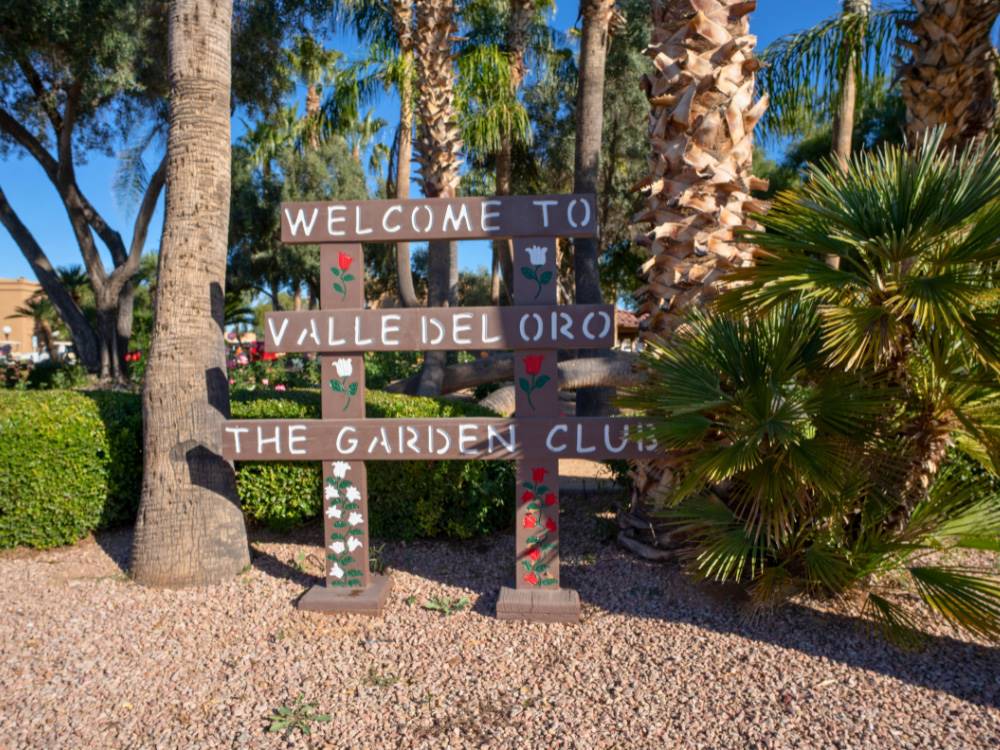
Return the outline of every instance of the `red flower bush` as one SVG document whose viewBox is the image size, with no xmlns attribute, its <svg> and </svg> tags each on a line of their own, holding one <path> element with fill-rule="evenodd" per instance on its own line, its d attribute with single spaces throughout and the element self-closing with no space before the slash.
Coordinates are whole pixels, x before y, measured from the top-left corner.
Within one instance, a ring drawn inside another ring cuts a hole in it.
<svg viewBox="0 0 1000 750">
<path fill-rule="evenodd" d="M 350 267 L 354 259 L 349 255 L 343 252 L 339 252 L 338 259 L 338 264 L 341 271 L 347 271 Z"/>
<path fill-rule="evenodd" d="M 544 481 L 544 478 L 547 471 L 545 468 L 537 467 L 532 469 L 532 478 L 533 482 L 538 483 Z"/>
<path fill-rule="evenodd" d="M 529 375 L 538 375 L 540 372 L 542 363 L 544 359 L 544 355 L 528 355 L 523 358 L 523 360 L 526 372 Z"/>
</svg>

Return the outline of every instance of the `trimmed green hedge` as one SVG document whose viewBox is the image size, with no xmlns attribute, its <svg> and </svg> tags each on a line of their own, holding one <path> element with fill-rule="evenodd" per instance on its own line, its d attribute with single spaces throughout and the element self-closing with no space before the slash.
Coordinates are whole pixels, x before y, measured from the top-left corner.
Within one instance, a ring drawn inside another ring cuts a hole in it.
<svg viewBox="0 0 1000 750">
<path fill-rule="evenodd" d="M 91 531 L 133 520 L 141 486 L 141 401 L 137 395 L 125 393 L 58 391 L 22 392 L 0 391 L 0 548 L 25 545 L 45 548 L 74 542 Z M 438 536 L 466 538 L 508 526 L 513 515 L 514 473 L 510 462 L 385 462 L 369 464 L 368 477 L 371 532 L 375 537 L 407 539 Z M 282 531 L 318 516 L 322 509 L 320 465 L 313 463 L 245 462 L 237 465 L 237 488 L 247 518 Z M 289 391 L 284 393 L 236 392 L 231 400 L 234 418 L 319 418 L 319 391 Z M 369 418 L 490 416 L 489 412 L 473 405 L 368 391 L 367 412 Z"/>
<path fill-rule="evenodd" d="M 23 545 L 46 548 L 75 542 L 90 531 L 130 521 L 134 518 L 141 487 L 141 411 L 138 397 L 129 393 L 58 391 L 5 391 L 0 391 L 0 549 Z"/>
</svg>

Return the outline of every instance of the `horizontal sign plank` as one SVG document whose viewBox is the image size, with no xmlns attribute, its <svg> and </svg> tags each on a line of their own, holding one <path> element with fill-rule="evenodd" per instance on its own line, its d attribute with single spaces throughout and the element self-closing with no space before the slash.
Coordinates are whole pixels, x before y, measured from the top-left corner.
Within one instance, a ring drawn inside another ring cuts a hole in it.
<svg viewBox="0 0 1000 750">
<path fill-rule="evenodd" d="M 555 306 L 381 309 L 355 310 L 324 310 L 266 313 L 265 346 L 269 352 L 328 352 L 536 349 L 588 349 L 613 347 L 616 339 L 614 307 L 610 305 L 577 305 L 560 307 Z"/>
<path fill-rule="evenodd" d="M 660 452 L 653 438 L 636 439 L 638 430 L 650 422 L 632 418 L 583 417 L 558 419 L 495 418 L 284 420 L 228 420 L 224 427 L 223 451 L 226 458 L 241 461 L 388 460 L 511 460 L 542 457 L 603 459 L 648 457 Z"/>
<path fill-rule="evenodd" d="M 484 239 L 526 237 L 592 237 L 597 235 L 597 219 L 595 195 L 568 195 L 512 196 L 328 202 L 305 202 L 283 203 L 281 207 L 281 242 L 291 244 L 416 241 L 439 239 Z"/>
</svg>

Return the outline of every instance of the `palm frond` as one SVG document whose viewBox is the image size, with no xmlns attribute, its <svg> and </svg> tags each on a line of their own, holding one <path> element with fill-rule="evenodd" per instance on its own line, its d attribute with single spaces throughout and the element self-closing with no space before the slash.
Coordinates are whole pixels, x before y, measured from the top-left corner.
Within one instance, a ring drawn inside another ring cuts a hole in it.
<svg viewBox="0 0 1000 750">
<path fill-rule="evenodd" d="M 995 577 L 974 574 L 960 568 L 915 566 L 908 569 L 924 602 L 933 610 L 957 627 L 984 639 L 995 641 L 1000 640 L 1000 581 Z"/>
<path fill-rule="evenodd" d="M 862 615 L 871 623 L 885 639 L 907 649 L 917 649 L 925 643 L 925 637 L 919 629 L 916 619 L 906 608 L 874 593 L 868 593 L 862 612 Z"/>
</svg>

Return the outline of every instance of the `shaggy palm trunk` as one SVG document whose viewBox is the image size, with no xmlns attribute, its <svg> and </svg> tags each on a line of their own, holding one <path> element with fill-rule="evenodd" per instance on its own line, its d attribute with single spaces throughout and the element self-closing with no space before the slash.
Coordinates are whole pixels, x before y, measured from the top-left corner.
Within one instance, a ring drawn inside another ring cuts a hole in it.
<svg viewBox="0 0 1000 750">
<path fill-rule="evenodd" d="M 400 119 L 397 146 L 395 185 L 397 199 L 409 199 L 411 172 L 413 117 L 413 97 L 412 80 L 408 77 L 399 85 L 400 107 Z M 400 54 L 404 62 L 404 68 L 409 72 L 413 64 L 413 37 L 412 33 L 413 13 L 411 0 L 393 0 L 392 5 L 393 22 L 399 42 Z M 420 304 L 415 291 L 412 273 L 409 242 L 397 242 L 396 247 L 397 277 L 400 300 L 403 306 L 414 307 Z"/>
<path fill-rule="evenodd" d="M 416 22 L 414 48 L 417 78 L 419 89 L 416 158 L 420 168 L 419 178 L 425 197 L 455 197 L 458 185 L 461 143 L 454 104 L 454 72 L 451 47 L 455 26 L 456 10 L 454 0 L 415 0 Z M 457 244 L 449 241 L 431 241 L 429 245 L 428 289 L 429 306 L 455 305 L 458 285 Z M 435 395 L 440 392 L 446 361 L 446 352 L 426 352 L 418 390 L 419 395 Z"/>
<path fill-rule="evenodd" d="M 174 586 L 215 583 L 230 578 L 249 565 L 247 537 L 237 495 L 233 465 L 221 456 L 223 423 L 229 412 L 223 326 L 230 178 L 230 33 L 233 0 L 174 0 L 169 13 L 170 124 L 168 142 L 166 201 L 151 349 L 143 396 L 144 440 L 144 477 L 132 558 L 132 573 L 139 584 Z"/>
<path fill-rule="evenodd" d="M 580 48 L 579 77 L 577 99 L 574 177 L 574 192 L 597 194 L 603 124 L 603 105 L 606 57 L 610 23 L 614 10 L 614 0 L 581 0 L 580 13 L 583 20 Z M 578 238 L 574 240 L 574 256 L 575 304 L 602 303 L 598 261 L 599 242 L 599 238 Z M 609 387 L 581 388 L 576 394 L 576 416 L 596 416 L 608 414 L 614 390 Z"/>
<path fill-rule="evenodd" d="M 755 4 L 733 0 L 654 0 L 652 38 L 646 53 L 653 62 L 653 70 L 643 77 L 642 85 L 649 101 L 650 172 L 643 184 L 648 192 L 646 209 L 635 217 L 635 222 L 653 227 L 639 242 L 650 255 L 642 267 L 647 283 L 637 291 L 641 313 L 648 314 L 646 335 L 668 338 L 681 323 L 687 310 L 711 300 L 722 289 L 727 271 L 752 263 L 751 249 L 737 242 L 736 231 L 751 226 L 747 213 L 763 210 L 764 205 L 751 197 L 751 190 L 766 188 L 766 182 L 751 175 L 753 129 L 767 107 L 766 96 L 754 101 L 755 72 L 761 67 L 754 53 L 756 38 L 749 33 L 748 14 Z M 662 541 L 662 534 L 650 520 L 673 477 L 666 462 L 637 462 L 633 467 L 634 489 L 630 512 L 621 519 L 629 546 L 640 547 L 637 535 L 650 542 Z"/>
<path fill-rule="evenodd" d="M 907 44 L 913 57 L 901 70 L 903 99 L 906 106 L 906 129 L 910 143 L 916 143 L 924 131 L 940 126 L 944 127 L 943 148 L 957 147 L 988 132 L 995 122 L 997 105 L 995 95 L 997 56 L 990 39 L 992 27 L 1000 12 L 999 0 L 912 0 L 917 16 L 909 26 L 915 41 Z"/>
</svg>

